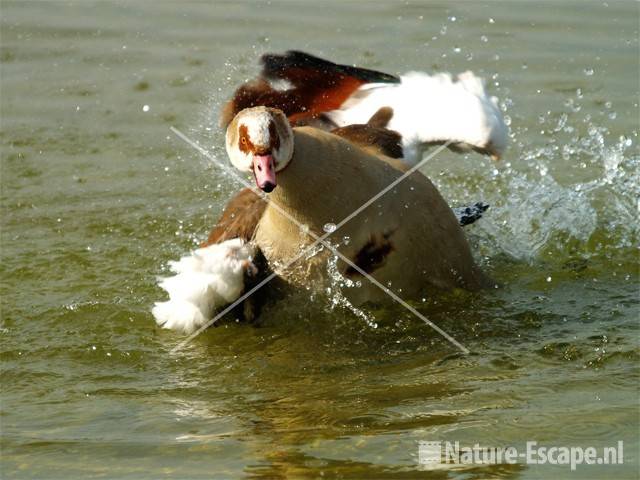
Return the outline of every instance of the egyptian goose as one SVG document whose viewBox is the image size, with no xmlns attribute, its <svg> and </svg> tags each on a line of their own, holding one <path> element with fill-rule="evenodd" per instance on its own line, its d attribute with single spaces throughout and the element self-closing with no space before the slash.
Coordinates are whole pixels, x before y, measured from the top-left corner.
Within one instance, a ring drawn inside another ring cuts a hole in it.
<svg viewBox="0 0 640 480">
<path fill-rule="evenodd" d="M 399 171 L 419 161 L 425 147 L 451 141 L 449 148 L 456 150 L 470 149 L 499 158 L 507 145 L 507 130 L 495 98 L 487 95 L 481 80 L 469 71 L 454 77 L 448 74 L 429 75 L 413 72 L 399 77 L 376 71 L 337 64 L 299 51 L 288 51 L 284 55 L 270 54 L 262 57 L 262 71 L 259 78 L 238 88 L 233 97 L 223 108 L 220 124 L 226 128 L 240 111 L 249 107 L 264 106 L 282 109 L 292 125 L 313 125 L 348 140 L 336 143 L 349 150 L 355 144 L 369 155 L 363 158 L 376 158 L 373 178 L 392 178 Z M 294 227 L 281 222 L 251 190 L 243 189 L 230 200 L 221 218 L 202 247 L 180 261 L 169 263 L 176 276 L 160 280 L 160 286 L 169 293 L 169 301 L 157 303 L 153 310 L 157 323 L 167 328 L 190 332 L 205 324 L 215 310 L 238 297 L 240 292 L 257 283 L 269 270 L 269 263 L 260 250 L 265 247 L 272 259 L 285 255 L 292 248 L 286 235 L 276 242 L 269 240 L 278 231 L 276 225 L 290 233 Z M 389 228 L 378 231 L 369 229 L 377 222 L 366 219 L 367 228 L 358 229 L 354 236 L 364 243 L 358 251 L 355 241 L 350 243 L 355 262 L 377 275 L 394 277 L 392 261 L 384 267 L 387 257 L 397 257 L 399 245 L 411 245 L 415 238 Z M 431 215 L 430 222 L 443 223 L 441 241 L 451 234 L 453 244 L 462 246 L 457 255 L 465 257 L 461 262 L 466 268 L 459 280 L 469 288 L 475 288 L 485 281 L 470 259 L 465 241 L 433 186 L 426 179 L 426 184 L 418 187 L 440 208 L 446 210 L 442 217 Z M 479 219 L 487 207 L 481 204 L 453 210 L 461 226 Z M 287 133 L 292 130 L 283 123 L 281 115 L 272 113 L 278 136 L 268 131 L 270 138 L 282 138 L 281 157 L 286 158 Z M 256 317 L 260 303 L 254 294 L 237 313 L 246 318 Z M 283 168 L 277 161 L 273 166 L 273 176 L 261 175 L 259 186 L 266 192 L 276 187 L 275 170 Z M 441 273 L 430 277 L 431 283 L 445 288 L 452 285 L 451 274 Z M 301 130 L 301 145 L 309 144 L 308 138 L 323 138 L 319 131 Z M 257 153 L 259 166 L 269 173 L 269 156 Z M 242 170 L 254 168 L 246 162 L 238 164 L 237 151 L 230 147 L 230 156 Z M 294 198 L 287 194 L 290 189 L 280 188 L 274 197 Z M 413 292 L 426 279 L 418 277 L 415 284 L 405 288 Z M 351 206 L 356 196 L 350 195 L 345 202 L 338 200 L 341 206 Z M 267 133 L 259 130 L 243 137 L 248 140 Z M 334 200 L 339 197 L 326 188 L 322 193 Z M 278 177 L 286 182 L 291 175 L 282 173 Z M 302 165 L 299 160 L 292 171 L 298 171 Z M 354 166 L 332 170 L 336 174 Z M 347 268 L 344 275 L 354 275 L 354 271 Z M 364 292 L 360 294 L 366 299 L 372 292 Z"/>
<path fill-rule="evenodd" d="M 401 134 L 402 160 L 411 166 L 421 160 L 424 150 L 432 145 L 451 142 L 448 147 L 456 151 L 473 150 L 496 159 L 501 157 L 508 143 L 508 131 L 496 98 L 488 96 L 482 80 L 469 71 L 453 76 L 447 73 L 432 75 L 421 72 L 410 72 L 399 77 L 377 71 L 337 64 L 299 51 L 289 51 L 284 54 L 267 54 L 261 58 L 262 70 L 258 78 L 239 87 L 229 102 L 224 106 L 220 123 L 225 128 L 235 115 L 243 109 L 258 106 L 266 106 L 281 109 L 295 127 L 306 124 L 328 130 L 355 124 L 364 124 L 383 107 L 390 107 L 394 113 L 386 127 Z"/>
<path fill-rule="evenodd" d="M 226 148 L 232 164 L 240 171 L 252 173 L 257 187 L 269 194 L 270 203 L 266 204 L 251 190 L 245 189 L 233 198 L 205 244 L 188 259 L 173 265 L 179 280 L 165 280 L 160 284 L 170 295 L 170 301 L 156 304 L 153 312 L 159 325 L 188 332 L 199 327 L 240 290 L 239 283 L 246 289 L 250 272 L 256 269 L 253 256 L 263 255 L 267 265 L 289 284 L 306 286 L 312 279 L 321 279 L 325 270 L 323 255 L 315 255 L 304 269 L 278 269 L 278 265 L 285 264 L 313 240 L 298 225 L 302 225 L 320 236 L 325 225 L 339 222 L 406 171 L 406 165 L 389 155 L 398 147 L 398 135 L 376 124 L 388 120 L 390 112 L 382 111 L 372 117 L 371 123 L 330 133 L 314 127 L 292 127 L 284 113 L 277 109 L 260 106 L 242 110 L 231 121 L 226 132 Z M 458 287 L 473 290 L 492 284 L 475 263 L 458 219 L 430 181 L 424 175 L 411 175 L 342 228 L 340 237 L 350 237 L 349 242 L 338 247 L 359 269 L 344 264 L 340 274 L 355 280 L 361 280 L 360 269 L 410 299 L 433 291 Z M 362 287 L 350 290 L 347 295 L 356 303 L 384 298 L 384 293 L 362 280 Z M 215 266 L 214 258 L 225 258 L 223 266 Z M 231 249 L 227 242 L 240 242 Z M 200 273 L 192 279 L 193 268 Z M 200 275 L 204 269 L 212 276 Z M 350 179 L 345 192 L 345 179 Z M 185 308 L 185 301 L 194 305 Z"/>
</svg>

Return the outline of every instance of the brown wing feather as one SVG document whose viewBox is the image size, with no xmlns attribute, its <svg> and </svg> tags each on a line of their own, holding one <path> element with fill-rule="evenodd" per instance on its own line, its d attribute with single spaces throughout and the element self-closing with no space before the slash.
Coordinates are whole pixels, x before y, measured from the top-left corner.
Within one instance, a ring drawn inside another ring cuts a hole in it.
<svg viewBox="0 0 640 480">
<path fill-rule="evenodd" d="M 233 98 L 226 103 L 221 111 L 220 126 L 226 128 L 233 119 L 237 113 L 246 108 L 251 108 L 257 106 L 265 106 L 282 110 L 288 117 L 300 111 L 305 103 L 305 100 L 299 91 L 295 90 L 277 90 L 271 87 L 269 83 L 262 78 L 246 83 L 239 87 L 234 94 Z"/>
<path fill-rule="evenodd" d="M 346 139 L 355 144 L 363 148 L 369 148 L 379 153 L 392 158 L 403 158 L 403 151 L 401 143 L 401 135 L 395 131 L 363 124 L 356 124 L 332 130 L 332 133 Z"/>
<path fill-rule="evenodd" d="M 266 207 L 266 203 L 258 195 L 248 188 L 244 188 L 237 193 L 228 203 L 216 225 L 211 231 L 206 242 L 201 243 L 201 248 L 235 238 L 241 238 L 246 241 L 250 241 L 253 236 Z M 268 298 L 265 289 L 261 289 L 236 306 L 229 315 L 233 318 L 239 318 L 249 322 L 255 322 Z M 271 271 L 267 261 L 261 251 L 258 248 L 252 262 L 256 270 L 246 270 L 244 280 L 244 292 L 248 291 L 270 275 Z"/>
<path fill-rule="evenodd" d="M 387 127 L 393 116 L 394 112 L 392 108 L 387 106 L 388 107 L 382 107 L 371 117 L 367 123 L 367 125 L 374 127 L 385 128 Z"/>
<path fill-rule="evenodd" d="M 337 109 L 347 100 L 352 93 L 365 82 L 347 76 L 330 87 L 310 83 L 305 87 L 298 87 L 287 90 L 276 90 L 265 81 L 261 79 L 244 84 L 236 90 L 232 99 L 224 105 L 221 113 L 220 124 L 225 129 L 237 113 L 246 108 L 257 106 L 265 106 L 279 109 L 283 111 L 293 125 L 304 123 L 319 116 L 325 112 Z"/>
<path fill-rule="evenodd" d="M 393 116 L 393 109 L 389 107 L 382 107 L 370 118 L 367 124 L 354 124 L 338 128 L 332 130 L 333 134 L 340 136 L 364 148 L 370 148 L 377 152 L 392 158 L 403 158 L 402 137 L 398 132 L 385 128 Z"/>
<path fill-rule="evenodd" d="M 302 124 L 319 117 L 322 113 L 337 109 L 362 85 L 368 83 L 399 83 L 399 78 L 382 72 L 337 64 L 299 51 L 288 51 L 284 55 L 268 54 L 262 57 L 263 70 L 259 79 L 246 83 L 237 89 L 232 99 L 223 107 L 220 123 L 224 129 L 236 114 L 243 109 L 261 105 L 281 109 L 293 124 Z M 293 87 L 285 90 L 274 89 L 267 80 L 287 80 Z"/>
<path fill-rule="evenodd" d="M 215 226 L 211 231 L 206 242 L 200 246 L 203 247 L 235 238 L 241 238 L 247 241 L 251 240 L 266 207 L 266 203 L 258 195 L 248 188 L 240 190 L 228 203 L 220 218 Z"/>
</svg>

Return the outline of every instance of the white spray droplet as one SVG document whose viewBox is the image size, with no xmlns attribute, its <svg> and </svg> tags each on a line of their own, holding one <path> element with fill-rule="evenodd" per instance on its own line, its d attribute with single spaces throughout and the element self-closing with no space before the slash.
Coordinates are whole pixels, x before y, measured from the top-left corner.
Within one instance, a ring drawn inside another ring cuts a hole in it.
<svg viewBox="0 0 640 480">
<path fill-rule="evenodd" d="M 150 106 L 149 105 L 145 105 L 142 107 L 142 111 L 144 112 L 148 112 L 150 110 Z"/>
<path fill-rule="evenodd" d="M 337 228 L 335 224 L 331 223 L 327 223 L 323 226 L 323 230 L 327 233 L 333 233 Z"/>
</svg>

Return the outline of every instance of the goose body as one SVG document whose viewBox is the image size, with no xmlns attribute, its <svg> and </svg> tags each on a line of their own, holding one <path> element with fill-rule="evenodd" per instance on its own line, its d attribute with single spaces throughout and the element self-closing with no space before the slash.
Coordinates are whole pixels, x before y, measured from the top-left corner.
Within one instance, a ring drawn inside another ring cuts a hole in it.
<svg viewBox="0 0 640 480">
<path fill-rule="evenodd" d="M 339 246 L 340 252 L 379 281 L 411 298 L 438 289 L 446 290 L 457 287 L 476 290 L 489 282 L 474 263 L 467 241 L 457 218 L 431 182 L 423 175 L 414 173 L 340 229 L 334 241 L 340 244 L 345 236 L 349 238 L 348 244 Z M 299 226 L 281 213 L 281 208 L 318 235 L 323 234 L 324 225 L 338 223 L 404 173 L 388 158 L 368 152 L 333 134 L 309 127 L 300 127 L 293 130 L 294 154 L 286 168 L 277 174 L 278 185 L 270 195 L 271 200 L 256 228 L 255 241 L 271 265 L 284 264 L 298 254 L 303 247 L 313 241 Z M 362 279 L 362 287 L 351 292 L 352 299 L 358 302 L 383 298 L 385 294 L 373 286 L 347 264 L 342 264 L 341 273 L 353 279 Z M 318 269 L 290 269 L 277 273 L 297 284 L 306 284 L 310 278 L 323 273 L 322 258 L 318 257 Z"/>
</svg>

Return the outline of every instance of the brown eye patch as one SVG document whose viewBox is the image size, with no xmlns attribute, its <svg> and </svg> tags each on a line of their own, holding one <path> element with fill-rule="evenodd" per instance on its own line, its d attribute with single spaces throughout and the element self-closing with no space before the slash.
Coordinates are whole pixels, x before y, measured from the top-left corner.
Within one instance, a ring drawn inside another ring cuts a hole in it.
<svg viewBox="0 0 640 480">
<path fill-rule="evenodd" d="M 255 148 L 249 137 L 247 125 L 241 124 L 239 127 L 240 140 L 239 144 L 239 148 L 243 153 L 247 154 L 251 152 L 255 151 Z"/>
</svg>

